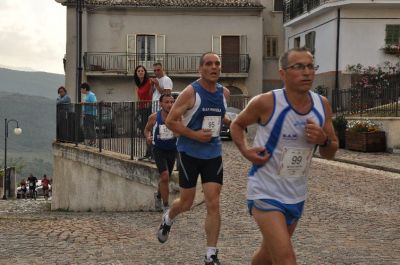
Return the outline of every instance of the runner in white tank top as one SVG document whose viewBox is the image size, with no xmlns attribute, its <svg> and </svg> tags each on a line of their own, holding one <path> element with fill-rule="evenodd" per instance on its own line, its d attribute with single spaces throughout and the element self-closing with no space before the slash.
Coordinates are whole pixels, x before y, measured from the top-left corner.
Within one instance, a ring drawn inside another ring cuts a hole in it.
<svg viewBox="0 0 400 265">
<path fill-rule="evenodd" d="M 332 112 L 328 100 L 310 91 L 315 75 L 316 68 L 312 54 L 306 48 L 296 48 L 284 53 L 280 59 L 280 76 L 286 87 L 254 97 L 234 121 L 231 126 L 232 138 L 242 154 L 246 158 L 252 163 L 248 179 L 248 204 L 250 212 L 254 217 L 263 235 L 263 241 L 260 248 L 253 257 L 251 265 L 268 264 L 296 264 L 295 254 L 292 247 L 291 238 L 302 212 L 307 189 L 307 178 L 314 150 L 318 144 L 321 156 L 327 158 L 333 158 L 338 147 L 337 141 L 332 124 Z M 254 123 L 258 124 L 253 148 L 248 146 L 244 132 L 246 127 Z"/>
</svg>

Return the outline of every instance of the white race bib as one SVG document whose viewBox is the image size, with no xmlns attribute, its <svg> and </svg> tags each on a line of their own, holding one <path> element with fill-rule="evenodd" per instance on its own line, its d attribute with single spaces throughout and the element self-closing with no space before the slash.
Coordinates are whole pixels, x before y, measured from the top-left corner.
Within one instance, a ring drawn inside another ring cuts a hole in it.
<svg viewBox="0 0 400 265">
<path fill-rule="evenodd" d="M 159 131 L 160 139 L 163 140 L 168 140 L 174 138 L 173 132 L 167 128 L 167 126 L 163 124 L 159 126 Z"/>
<path fill-rule="evenodd" d="M 216 137 L 219 136 L 220 132 L 221 122 L 221 116 L 205 116 L 203 120 L 202 128 L 205 129 L 210 129 L 212 133 L 212 137 Z"/>
<path fill-rule="evenodd" d="M 278 175 L 282 177 L 301 177 L 305 176 L 307 172 L 310 165 L 312 153 L 312 149 L 308 148 L 292 148 L 284 147 L 282 155 L 278 172 Z"/>
</svg>

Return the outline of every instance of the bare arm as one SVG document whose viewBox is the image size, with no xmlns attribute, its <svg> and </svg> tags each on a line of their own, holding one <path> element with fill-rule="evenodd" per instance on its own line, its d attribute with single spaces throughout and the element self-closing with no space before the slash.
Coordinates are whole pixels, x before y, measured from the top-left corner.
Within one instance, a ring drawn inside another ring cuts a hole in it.
<svg viewBox="0 0 400 265">
<path fill-rule="evenodd" d="M 256 147 L 250 148 L 248 145 L 245 133 L 245 129 L 250 125 L 254 124 L 258 122 L 266 122 L 271 114 L 273 107 L 273 98 L 271 93 L 267 93 L 254 97 L 249 103 L 246 107 L 232 123 L 230 127 L 231 131 L 231 135 L 233 140 L 241 153 L 247 159 L 253 163 L 259 165 L 263 165 L 269 160 L 270 154 L 269 155 L 264 147 Z"/>
<path fill-rule="evenodd" d="M 174 132 L 175 134 L 184 136 L 200 142 L 208 142 L 212 139 L 212 134 L 210 129 L 203 129 L 195 131 L 183 125 L 181 118 L 182 116 L 187 110 L 192 108 L 195 102 L 195 92 L 192 86 L 190 85 L 185 88 L 179 96 L 176 101 L 173 105 L 167 117 L 165 122 L 168 128 Z"/>
<path fill-rule="evenodd" d="M 225 114 L 224 118 L 222 119 L 224 120 L 222 120 L 225 125 L 230 126 L 232 122 L 229 117 Z M 227 102 L 228 102 L 230 95 L 230 94 L 229 90 L 225 87 L 224 88 L 224 96 Z"/>
<path fill-rule="evenodd" d="M 144 135 L 146 139 L 146 143 L 149 144 L 151 143 L 152 139 L 152 131 L 154 126 L 156 122 L 156 117 L 157 113 L 152 113 L 149 117 L 146 125 L 144 131 Z"/>
</svg>

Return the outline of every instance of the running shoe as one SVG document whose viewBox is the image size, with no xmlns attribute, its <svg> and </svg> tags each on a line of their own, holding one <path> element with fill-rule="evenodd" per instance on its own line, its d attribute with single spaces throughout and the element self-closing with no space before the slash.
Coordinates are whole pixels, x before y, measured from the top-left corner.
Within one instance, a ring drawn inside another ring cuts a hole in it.
<svg viewBox="0 0 400 265">
<path fill-rule="evenodd" d="M 217 256 L 218 254 L 218 249 L 215 254 L 216 255 L 211 255 L 210 259 L 207 259 L 206 255 L 205 257 L 205 261 L 204 259 L 205 265 L 221 265 L 221 264 Z"/>
<path fill-rule="evenodd" d="M 171 225 L 167 225 L 165 220 L 166 216 L 167 215 L 169 211 L 168 211 L 164 213 L 162 218 L 162 222 L 158 231 L 157 236 L 158 239 L 160 243 L 164 243 L 167 241 L 172 223 Z"/>
</svg>

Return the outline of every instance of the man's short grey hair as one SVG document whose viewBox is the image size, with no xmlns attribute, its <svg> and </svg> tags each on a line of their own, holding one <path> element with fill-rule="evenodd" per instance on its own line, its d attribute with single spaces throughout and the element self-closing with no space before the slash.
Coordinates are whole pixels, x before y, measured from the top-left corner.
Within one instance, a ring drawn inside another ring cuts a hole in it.
<svg viewBox="0 0 400 265">
<path fill-rule="evenodd" d="M 290 53 L 293 52 L 309 52 L 312 56 L 312 57 L 314 61 L 314 57 L 311 52 L 307 47 L 297 47 L 299 48 L 294 48 L 290 49 L 282 54 L 279 59 L 279 69 L 285 69 L 289 66 L 288 63 L 288 58 Z"/>
<path fill-rule="evenodd" d="M 220 56 L 216 53 L 211 51 L 207 52 L 206 52 L 201 55 L 200 61 L 199 65 L 202 66 L 204 64 L 204 60 L 205 56 L 210 54 L 217 55 L 218 57 Z"/>
</svg>

